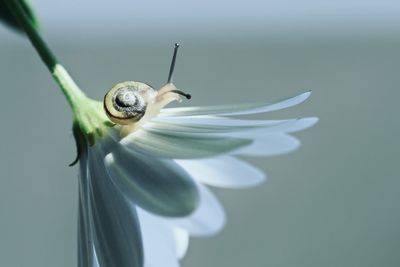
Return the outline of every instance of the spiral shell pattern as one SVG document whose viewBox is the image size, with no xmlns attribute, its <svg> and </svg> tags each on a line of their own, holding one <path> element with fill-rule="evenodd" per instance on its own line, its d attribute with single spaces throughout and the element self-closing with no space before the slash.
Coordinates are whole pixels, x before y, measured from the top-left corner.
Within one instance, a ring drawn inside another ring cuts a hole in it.
<svg viewBox="0 0 400 267">
<path fill-rule="evenodd" d="M 143 83 L 130 81 L 128 82 L 123 82 L 116 85 L 105 95 L 104 102 L 104 108 L 108 117 L 115 123 L 124 125 L 136 122 L 140 120 L 144 116 L 147 107 L 147 103 L 145 98 L 146 90 L 151 89 L 151 87 Z"/>
</svg>

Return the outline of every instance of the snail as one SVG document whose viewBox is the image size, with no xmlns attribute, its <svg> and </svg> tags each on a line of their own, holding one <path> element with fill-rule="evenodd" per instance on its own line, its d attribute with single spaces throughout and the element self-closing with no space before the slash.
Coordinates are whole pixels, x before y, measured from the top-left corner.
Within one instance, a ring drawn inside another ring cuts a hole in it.
<svg viewBox="0 0 400 267">
<path fill-rule="evenodd" d="M 179 44 L 175 43 L 174 52 L 170 68 L 167 84 L 157 91 L 146 83 L 134 81 L 127 81 L 119 83 L 112 87 L 105 95 L 103 104 L 105 112 L 111 121 L 119 125 L 132 127 L 140 122 L 143 122 L 158 114 L 162 107 L 174 100 L 180 100 L 180 95 L 190 99 L 190 95 L 178 90 L 172 82 L 172 78 Z"/>
</svg>

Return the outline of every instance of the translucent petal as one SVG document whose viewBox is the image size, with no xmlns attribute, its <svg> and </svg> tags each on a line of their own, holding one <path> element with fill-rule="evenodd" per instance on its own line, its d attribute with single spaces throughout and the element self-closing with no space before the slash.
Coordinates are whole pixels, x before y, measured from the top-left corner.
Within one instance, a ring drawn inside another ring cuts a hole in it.
<svg viewBox="0 0 400 267">
<path fill-rule="evenodd" d="M 88 255 L 90 255 L 88 250 L 88 246 L 89 242 L 87 239 L 87 228 L 85 224 L 85 218 L 84 220 L 85 215 L 83 213 L 82 209 L 82 205 L 83 204 L 79 203 L 78 214 L 78 265 L 79 267 L 83 267 L 90 266 L 88 261 L 89 259 Z"/>
<path fill-rule="evenodd" d="M 198 124 L 224 126 L 251 126 L 260 125 L 271 126 L 284 121 L 285 120 L 256 120 L 240 119 L 228 117 L 214 116 L 163 116 L 161 117 L 156 117 L 151 120 L 151 122 L 168 122 L 180 124 L 193 124 L 197 125 Z"/>
<path fill-rule="evenodd" d="M 189 235 L 187 231 L 183 229 L 178 227 L 174 227 L 175 246 L 176 250 L 176 255 L 178 259 L 183 259 L 187 252 L 189 244 Z"/>
<path fill-rule="evenodd" d="M 173 229 L 162 218 L 152 215 L 145 211 L 139 208 L 137 208 L 138 215 L 140 223 L 141 231 L 143 239 L 144 255 L 144 267 L 157 267 L 161 266 L 166 267 L 179 267 L 175 246 L 175 239 Z"/>
<path fill-rule="evenodd" d="M 180 218 L 172 218 L 167 220 L 174 226 L 182 228 L 186 230 L 190 235 L 201 236 L 208 236 L 213 235 L 217 233 L 224 227 L 226 219 L 224 210 L 212 192 L 205 187 L 200 184 L 198 184 L 200 195 L 200 204 L 194 213 L 186 217 Z"/>
<path fill-rule="evenodd" d="M 249 138 L 253 131 L 262 131 L 263 133 L 280 132 L 293 132 L 303 130 L 312 126 L 316 123 L 318 119 L 314 117 L 275 121 L 265 120 L 266 121 L 258 120 L 238 120 L 226 118 L 225 119 L 219 118 L 219 124 L 213 123 L 211 118 L 207 120 L 199 119 L 204 123 L 198 123 L 196 117 L 192 117 L 189 121 L 183 119 L 187 117 L 175 117 L 175 122 L 167 119 L 170 117 L 164 117 L 144 125 L 145 128 L 158 132 L 172 134 L 179 132 L 180 133 L 196 133 L 213 134 L 220 133 L 243 132 L 242 137 L 247 138 L 246 133 L 249 133 Z M 179 120 L 181 118 L 184 120 Z"/>
<path fill-rule="evenodd" d="M 212 186 L 232 188 L 238 188 L 254 186 L 258 185 L 265 180 L 266 175 L 263 172 L 244 161 L 228 156 L 221 156 L 223 157 L 195 160 L 176 160 L 183 168 L 189 172 L 196 181 L 207 184 Z"/>
<path fill-rule="evenodd" d="M 172 158 L 187 159 L 208 157 L 228 153 L 250 144 L 251 140 L 240 138 L 217 136 L 212 136 L 201 134 L 188 135 L 177 132 L 166 133 L 146 130 L 138 130 L 121 140 L 121 144 L 135 151 L 139 151 L 157 157 Z"/>
<path fill-rule="evenodd" d="M 254 141 L 251 145 L 245 147 L 239 150 L 235 151 L 235 155 L 256 156 L 272 156 L 285 154 L 293 151 L 297 149 L 301 144 L 299 140 L 289 135 L 282 133 L 264 133 L 260 132 L 253 135 Z"/>
<path fill-rule="evenodd" d="M 78 267 L 92 267 L 94 266 L 92 261 L 94 252 L 93 247 L 93 241 L 89 224 L 89 211 L 88 202 L 89 198 L 88 193 L 88 170 L 87 155 L 83 154 L 80 159 L 80 166 L 79 189 L 79 197 L 78 220 Z"/>
<path fill-rule="evenodd" d="M 100 267 L 98 260 L 98 255 L 97 257 L 96 251 L 94 247 L 94 245 L 93 243 L 92 249 L 93 253 L 92 258 L 92 265 L 89 265 L 95 267 Z"/>
<path fill-rule="evenodd" d="M 296 96 L 291 98 L 286 99 L 273 103 L 246 104 L 225 105 L 217 106 L 194 107 L 174 108 L 166 108 L 161 111 L 161 115 L 174 116 L 186 116 L 213 115 L 241 115 L 261 113 L 279 110 L 293 106 L 298 104 L 306 100 L 310 96 L 311 92 L 309 91 Z"/>
<path fill-rule="evenodd" d="M 122 266 L 143 267 L 143 253 L 142 242 L 138 219 L 135 210 L 131 208 L 131 204 L 120 192 L 112 182 L 105 169 L 103 161 L 104 154 L 99 148 L 99 143 L 94 147 L 90 148 L 89 153 L 89 182 L 88 186 L 90 198 L 89 213 L 90 227 L 93 233 L 94 246 L 99 266 Z"/>
<path fill-rule="evenodd" d="M 115 184 L 127 198 L 144 209 L 159 215 L 175 217 L 188 215 L 197 207 L 199 200 L 199 195 L 196 186 L 188 173 L 171 159 L 165 159 L 141 153 L 128 149 L 117 143 L 115 143 L 110 152 L 105 158 L 105 163 L 107 171 Z"/>
<path fill-rule="evenodd" d="M 253 130 L 222 133 L 206 133 L 170 131 L 152 128 L 145 130 L 153 137 L 144 141 L 152 144 L 147 143 L 144 147 L 143 143 L 134 143 L 133 139 L 128 146 L 132 149 L 139 146 L 146 148 L 147 153 L 152 153 L 154 156 L 167 157 L 178 159 L 187 159 L 204 158 L 213 156 L 230 155 L 267 156 L 284 154 L 292 151 L 298 148 L 300 143 L 296 138 L 281 132 L 269 132 L 267 127 Z M 229 142 L 229 140 L 244 140 L 243 144 L 239 147 L 229 150 L 219 150 L 218 148 L 225 146 L 224 141 Z M 193 144 L 200 140 L 197 146 Z M 169 138 L 162 139 L 165 135 Z M 157 143 L 159 147 L 154 147 Z M 209 152 L 214 149 L 213 153 Z M 202 143 L 203 140 L 207 140 Z M 205 151 L 208 153 L 203 153 Z"/>
<path fill-rule="evenodd" d="M 78 267 L 99 267 L 97 256 L 94 246 L 94 226 L 93 214 L 91 205 L 90 190 L 89 191 L 90 183 L 90 177 L 89 170 L 87 153 L 83 153 L 80 158 L 80 162 L 79 193 L 78 226 Z"/>
</svg>

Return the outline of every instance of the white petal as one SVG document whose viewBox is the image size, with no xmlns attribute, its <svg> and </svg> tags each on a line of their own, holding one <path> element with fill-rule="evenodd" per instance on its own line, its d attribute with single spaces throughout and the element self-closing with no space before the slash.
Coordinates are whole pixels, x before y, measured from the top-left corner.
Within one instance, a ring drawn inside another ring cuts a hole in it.
<svg viewBox="0 0 400 267">
<path fill-rule="evenodd" d="M 263 172 L 244 161 L 228 156 L 214 158 L 197 160 L 176 160 L 183 168 L 189 172 L 196 181 L 207 184 L 212 186 L 232 188 L 237 188 L 254 186 L 258 185 L 265 180 L 266 175 Z"/>
<path fill-rule="evenodd" d="M 197 207 L 199 200 L 199 195 L 195 183 L 187 172 L 171 159 L 167 159 L 136 152 L 128 149 L 115 142 L 109 153 L 104 159 L 107 171 L 115 184 L 124 196 L 144 209 L 159 215 L 166 216 L 176 217 L 188 215 Z"/>
<path fill-rule="evenodd" d="M 196 211 L 192 214 L 186 217 L 169 219 L 167 220 L 174 226 L 180 227 L 188 231 L 190 235 L 201 236 L 208 236 L 213 235 L 219 232 L 224 227 L 226 219 L 224 210 L 212 192 L 208 190 L 205 186 L 198 184 L 200 195 L 200 204 Z"/>
<path fill-rule="evenodd" d="M 144 266 L 147 267 L 178 267 L 179 265 L 176 253 L 175 244 L 175 238 L 173 229 L 160 217 L 154 216 L 139 208 L 137 208 L 138 215 L 140 223 L 143 240 L 144 254 Z"/>
<path fill-rule="evenodd" d="M 100 143 L 89 149 L 89 181 L 88 186 L 90 198 L 89 199 L 89 223 L 93 236 L 95 252 L 94 256 L 96 257 L 100 266 L 122 266 L 143 267 L 143 252 L 141 236 L 136 213 L 128 201 L 115 186 L 112 182 L 105 169 L 103 161 L 104 154 L 100 149 Z"/>
<path fill-rule="evenodd" d="M 89 199 L 88 190 L 88 168 L 87 155 L 83 154 L 80 159 L 79 193 L 78 223 L 78 267 L 93 267 L 93 259 L 92 257 L 94 253 L 92 236 L 91 229 L 89 225 L 89 210 L 88 203 Z"/>
<path fill-rule="evenodd" d="M 163 116 L 161 117 L 156 117 L 151 120 L 151 122 L 167 122 L 181 124 L 209 125 L 226 126 L 249 126 L 260 125 L 271 126 L 284 121 L 282 120 L 254 120 L 240 119 L 228 117 L 212 116 Z"/>
<path fill-rule="evenodd" d="M 301 144 L 299 140 L 289 135 L 282 133 L 269 133 L 263 134 L 261 131 L 257 136 L 253 136 L 254 140 L 252 144 L 241 149 L 235 152 L 236 155 L 257 156 L 269 156 L 280 155 L 288 153 L 293 151 L 297 149 Z"/>
<path fill-rule="evenodd" d="M 135 151 L 138 151 L 157 157 L 186 159 L 208 157 L 216 155 L 225 154 L 234 151 L 251 143 L 251 140 L 247 140 L 242 138 L 227 137 L 221 136 L 212 136 L 201 134 L 188 135 L 177 132 L 171 133 L 165 133 L 146 130 L 138 130 L 121 140 L 121 144 Z"/>
<path fill-rule="evenodd" d="M 274 131 L 277 132 L 281 131 L 287 133 L 291 133 L 300 131 L 304 130 L 313 126 L 317 123 L 319 119 L 316 117 L 308 117 L 304 118 L 299 118 L 291 124 L 283 124 L 279 125 L 276 127 L 274 127 Z"/>
<path fill-rule="evenodd" d="M 208 152 L 213 148 L 212 143 L 215 147 L 224 146 L 223 140 L 243 140 L 249 142 L 242 144 L 240 148 L 223 151 L 216 149 L 212 153 L 208 153 L 208 157 L 214 156 L 229 155 L 269 156 L 284 154 L 292 151 L 298 148 L 300 143 L 297 139 L 282 132 L 270 132 L 268 127 L 246 131 L 242 131 L 213 134 L 193 132 L 191 131 L 182 132 L 157 129 L 145 130 L 153 135 L 160 136 L 158 140 L 164 136 L 168 136 L 169 140 L 161 144 L 158 148 L 168 149 L 158 153 L 154 151 L 155 155 L 163 154 L 163 156 L 167 156 L 178 159 L 184 159 L 205 158 L 204 148 Z M 197 146 L 190 146 L 191 142 L 193 143 L 199 140 L 211 140 Z M 180 140 L 180 143 L 177 143 L 173 140 Z M 292 128 L 299 128 L 295 124 Z M 136 145 L 132 143 L 131 147 Z M 185 146 L 185 142 L 189 143 Z M 178 153 L 184 151 L 184 153 Z M 148 150 L 152 148 L 151 146 Z"/>
<path fill-rule="evenodd" d="M 81 267 L 90 266 L 88 262 L 89 257 L 87 256 L 91 254 L 89 254 L 88 249 L 87 230 L 86 226 L 84 222 L 85 221 L 84 216 L 82 210 L 81 203 L 79 203 L 78 218 L 78 266 Z"/>
<path fill-rule="evenodd" d="M 189 244 L 189 235 L 187 231 L 181 228 L 177 227 L 173 229 L 175 230 L 174 231 L 175 241 L 176 255 L 178 259 L 183 259 L 187 252 Z"/>
<path fill-rule="evenodd" d="M 92 261 L 93 267 L 100 267 L 100 265 L 98 261 L 98 257 L 96 251 L 94 247 L 94 244 L 92 247 L 93 252 L 92 259 Z"/>
<path fill-rule="evenodd" d="M 97 255 L 94 246 L 94 231 L 93 222 L 94 224 L 92 209 L 89 187 L 90 187 L 90 177 L 89 170 L 87 153 L 83 153 L 80 158 L 79 163 L 80 168 L 79 187 L 79 202 L 78 225 L 78 267 L 99 267 Z"/>
<path fill-rule="evenodd" d="M 161 115 L 185 116 L 212 115 L 240 115 L 262 113 L 267 112 L 274 111 L 286 108 L 296 105 L 304 101 L 310 96 L 311 92 L 310 91 L 301 94 L 297 96 L 279 101 L 275 103 L 249 104 L 224 105 L 220 106 L 198 107 L 171 108 L 164 109 L 161 111 Z"/>
<path fill-rule="evenodd" d="M 217 120 L 220 124 L 216 124 L 215 119 L 204 119 L 199 120 L 204 123 L 199 123 L 197 118 L 192 116 L 190 120 L 185 120 L 186 117 L 172 117 L 176 120 L 171 122 L 170 117 L 162 117 L 144 125 L 144 128 L 157 132 L 171 134 L 181 133 L 192 134 L 196 133 L 211 134 L 238 132 L 242 132 L 241 136 L 244 138 L 250 138 L 253 131 L 262 131 L 263 133 L 282 132 L 293 132 L 303 130 L 310 127 L 316 123 L 318 119 L 314 117 L 274 121 L 268 120 L 240 120 L 225 118 L 218 118 Z"/>
<path fill-rule="evenodd" d="M 169 132 L 215 133 L 239 131 L 262 127 L 266 128 L 275 126 L 292 120 L 278 120 L 280 121 L 267 120 L 263 121 L 259 120 L 243 120 L 220 117 L 210 117 L 182 116 L 180 117 L 161 117 L 154 119 L 150 122 L 146 123 L 143 127 L 147 129 L 161 130 Z"/>
</svg>

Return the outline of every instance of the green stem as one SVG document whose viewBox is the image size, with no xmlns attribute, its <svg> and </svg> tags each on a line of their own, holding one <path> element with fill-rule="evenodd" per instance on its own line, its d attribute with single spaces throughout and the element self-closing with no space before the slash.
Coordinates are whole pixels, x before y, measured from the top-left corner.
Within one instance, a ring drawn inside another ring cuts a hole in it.
<svg viewBox="0 0 400 267">
<path fill-rule="evenodd" d="M 67 100 L 72 110 L 74 118 L 74 127 L 79 127 L 89 145 L 94 145 L 97 139 L 101 138 L 107 131 L 111 123 L 104 112 L 102 103 L 93 100 L 85 96 L 84 94 L 61 64 L 59 64 L 56 58 L 38 32 L 21 4 L 20 0 L 4 0 L 10 10 L 13 14 L 15 18 L 24 30 L 42 60 L 50 71 L 54 79 L 60 88 Z"/>
<path fill-rule="evenodd" d="M 86 96 L 76 84 L 68 73 L 58 62 L 55 56 L 37 31 L 23 8 L 21 4 L 18 0 L 6 0 L 5 2 L 13 14 L 15 18 L 23 28 L 31 42 L 33 46 L 34 46 L 40 57 L 47 67 L 51 73 L 54 79 L 59 86 L 61 90 L 65 96 L 69 104 L 74 112 L 75 113 L 79 107 L 80 103 L 86 100 Z"/>
</svg>

